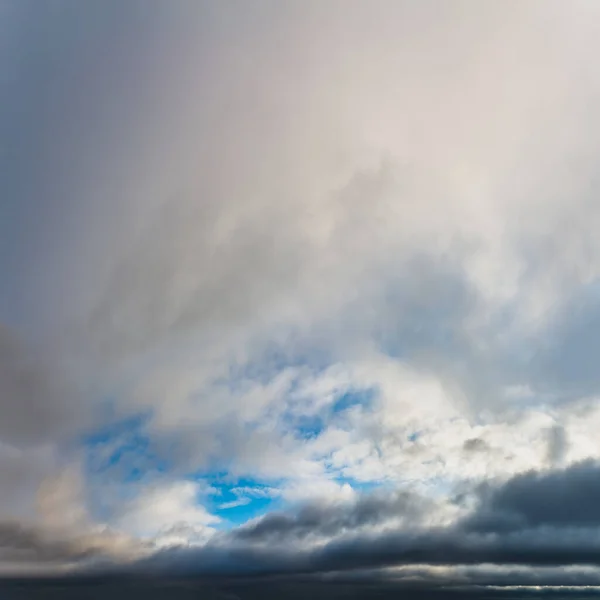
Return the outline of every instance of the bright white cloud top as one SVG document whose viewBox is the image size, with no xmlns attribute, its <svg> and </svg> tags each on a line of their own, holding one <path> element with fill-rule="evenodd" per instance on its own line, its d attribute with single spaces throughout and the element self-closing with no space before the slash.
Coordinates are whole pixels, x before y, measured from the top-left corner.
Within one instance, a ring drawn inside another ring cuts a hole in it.
<svg viewBox="0 0 600 600">
<path fill-rule="evenodd" d="M 175 562 L 185 546 L 219 562 L 227 549 L 293 541 L 298 551 L 339 569 L 327 547 L 348 544 L 350 535 L 389 540 L 415 529 L 480 534 L 500 511 L 533 548 L 561 539 L 560 527 L 575 531 L 563 549 L 584 548 L 600 526 L 600 513 L 574 525 L 547 507 L 548 521 L 534 521 L 522 496 L 572 477 L 575 490 L 592 476 L 600 453 L 600 302 L 599 101 L 600 5 L 593 1 L 405 1 L 100 2 L 8 0 L 0 6 L 1 139 L 0 262 L 0 562 L 3 571 L 51 569 L 152 557 L 157 547 L 171 548 Z M 443 541 L 456 556 L 454 572 L 477 582 L 477 565 L 447 537 Z M 517 562 L 472 543 L 498 570 Z M 414 569 L 414 561 L 402 554 L 399 569 Z M 283 571 L 297 560 L 278 554 Z M 429 576 L 437 577 L 439 561 L 431 557 Z M 588 560 L 555 559 L 545 566 Z M 482 497 L 483 481 L 496 491 Z M 552 529 L 542 540 L 541 524 Z"/>
</svg>

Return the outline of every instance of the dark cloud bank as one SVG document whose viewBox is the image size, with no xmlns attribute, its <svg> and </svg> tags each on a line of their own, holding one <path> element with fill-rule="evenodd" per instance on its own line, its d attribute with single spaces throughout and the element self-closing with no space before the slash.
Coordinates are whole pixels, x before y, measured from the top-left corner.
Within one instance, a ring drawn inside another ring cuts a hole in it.
<svg viewBox="0 0 600 600">
<path fill-rule="evenodd" d="M 378 491 L 346 505 L 308 505 L 286 512 L 272 513 L 218 537 L 202 548 L 165 549 L 137 563 L 112 572 L 95 570 L 90 574 L 42 580 L 4 580 L 4 597 L 90 598 L 111 596 L 249 598 L 270 597 L 385 598 L 399 594 L 409 597 L 522 597 L 529 594 L 586 595 L 596 593 L 589 586 L 600 585 L 600 522 L 600 464 L 588 460 L 561 470 L 525 473 L 499 483 L 488 482 L 475 489 L 467 499 L 475 503 L 450 525 L 431 525 L 434 507 L 414 493 Z M 467 501 L 463 495 L 455 500 L 458 505 Z M 536 590 L 532 586 L 555 586 Z"/>
</svg>

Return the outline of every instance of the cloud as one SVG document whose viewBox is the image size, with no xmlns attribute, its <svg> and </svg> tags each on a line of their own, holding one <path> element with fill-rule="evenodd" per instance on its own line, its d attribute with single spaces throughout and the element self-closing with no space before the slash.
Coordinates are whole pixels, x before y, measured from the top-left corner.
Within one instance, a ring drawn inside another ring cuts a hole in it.
<svg viewBox="0 0 600 600">
<path fill-rule="evenodd" d="M 368 526 L 374 526 L 382 522 L 395 518 L 411 525 L 415 524 L 426 516 L 432 518 L 435 506 L 408 492 L 388 493 L 390 492 L 360 497 L 351 503 L 340 503 L 314 504 L 303 507 L 296 514 L 270 513 L 254 523 L 247 524 L 237 529 L 233 534 L 234 538 L 244 541 L 265 543 L 297 540 L 296 543 L 307 537 L 330 538 L 348 531 L 356 531 Z"/>
<path fill-rule="evenodd" d="M 34 572 L 45 567 L 61 570 L 68 570 L 119 561 L 125 564 L 148 553 L 150 548 L 122 531 L 116 530 L 94 520 L 87 510 L 85 483 L 82 477 L 80 466 L 75 463 L 61 468 L 59 464 L 52 462 L 46 469 L 37 473 L 38 477 L 26 491 L 31 497 L 25 496 L 24 507 L 3 506 L 2 511 L 9 516 L 0 520 L 0 561 L 3 570 L 12 569 Z M 11 487 L 12 494 L 22 492 L 22 481 Z M 7 487 L 11 483 L 2 472 L 3 482 Z"/>
<path fill-rule="evenodd" d="M 484 452 L 488 450 L 488 445 L 483 439 L 479 438 L 470 438 L 463 443 L 463 448 L 465 452 Z"/>
<path fill-rule="evenodd" d="M 557 425 L 548 430 L 548 462 L 553 465 L 559 465 L 564 459 L 568 449 L 568 439 L 564 427 Z"/>
<path fill-rule="evenodd" d="M 585 520 L 564 518 L 572 502 L 580 502 L 585 486 L 597 478 L 596 465 L 585 463 L 563 470 L 517 476 L 497 486 L 492 493 L 476 490 L 480 500 L 468 516 L 443 525 L 433 525 L 428 521 L 433 511 L 416 494 L 398 493 L 386 496 L 378 492 L 353 502 L 333 505 L 313 504 L 291 513 L 271 514 L 232 532 L 220 534 L 196 548 L 172 545 L 127 568 L 129 582 L 140 573 L 153 573 L 152 586 L 159 590 L 165 573 L 173 583 L 184 573 L 188 585 L 204 590 L 203 578 L 210 577 L 218 589 L 230 590 L 232 585 L 245 593 L 250 589 L 269 589 L 273 586 L 314 585 L 316 590 L 345 590 L 345 585 L 353 585 L 364 594 L 369 586 L 382 590 L 404 589 L 439 590 L 441 594 L 457 589 L 470 593 L 504 589 L 508 595 L 514 586 L 524 586 L 523 594 L 533 586 L 593 586 L 599 583 L 597 534 L 598 520 L 592 515 Z M 552 498 L 552 493 L 570 489 L 569 483 L 576 489 L 558 512 L 551 507 L 543 518 L 536 520 L 526 511 L 539 494 Z M 71 545 L 51 544 L 35 551 L 43 555 L 81 559 L 98 550 L 95 545 L 83 546 L 83 540 L 72 540 Z M 492 530 L 472 526 L 492 509 L 500 513 L 509 509 L 524 516 L 517 528 L 496 527 Z M 35 547 L 40 544 L 34 532 L 12 531 L 4 537 L 17 549 Z M 128 584 L 109 575 L 105 581 L 121 587 Z M 276 578 L 271 582 L 260 579 L 267 575 Z"/>
<path fill-rule="evenodd" d="M 473 515 L 470 527 L 475 530 L 488 531 L 530 528 L 543 526 L 566 527 L 600 527 L 600 512 L 597 508 L 596 499 L 600 493 L 600 487 L 596 484 L 599 468 L 595 461 L 586 461 L 561 470 L 538 473 L 534 471 L 518 475 L 498 487 L 494 487 L 482 493 L 482 504 L 478 511 Z"/>
<path fill-rule="evenodd" d="M 128 532 L 133 536 L 162 545 L 203 541 L 211 536 L 215 530 L 210 526 L 219 522 L 219 518 L 205 510 L 197 501 L 201 491 L 200 486 L 190 481 L 152 484 L 138 491 L 138 496 L 118 507 L 119 513 L 116 523 L 121 530 Z"/>
<path fill-rule="evenodd" d="M 437 509 L 427 499 L 411 493 L 399 492 L 383 495 L 379 491 L 351 502 L 326 505 L 314 503 L 293 512 L 270 513 L 231 532 L 214 538 L 203 547 L 190 551 L 172 550 L 157 554 L 139 565 L 143 568 L 173 570 L 199 575 L 287 574 L 339 572 L 355 572 L 362 569 L 422 565 L 455 567 L 497 565 L 501 569 L 512 567 L 557 567 L 568 564 L 598 566 L 598 548 L 597 533 L 600 523 L 594 498 L 594 483 L 597 479 L 597 464 L 586 462 L 561 470 L 520 474 L 492 488 L 480 487 L 474 489 L 478 502 L 470 508 L 446 513 L 445 519 L 431 520 Z"/>
<path fill-rule="evenodd" d="M 235 508 L 241 506 L 247 505 L 251 502 L 250 498 L 239 497 L 238 499 L 221 504 L 219 508 L 222 510 L 227 509 Z"/>
<path fill-rule="evenodd" d="M 46 528 L 33 524 L 12 521 L 0 523 L 0 555 L 2 562 L 2 572 L 9 573 L 21 570 L 26 574 L 36 573 L 37 569 L 51 568 L 56 572 L 71 572 L 83 569 L 96 568 L 101 565 L 110 565 L 116 562 L 127 564 L 145 554 L 149 554 L 150 549 L 129 537 L 104 528 L 82 530 L 73 535 L 60 535 L 54 528 Z"/>
<path fill-rule="evenodd" d="M 44 444 L 66 435 L 77 426 L 81 426 L 83 416 L 73 396 L 74 391 L 64 379 L 61 369 L 45 357 L 38 357 L 35 351 L 28 352 L 17 336 L 6 327 L 0 325 L 0 438 L 5 444 L 30 446 Z"/>
<path fill-rule="evenodd" d="M 77 451 L 73 449 L 72 440 L 89 425 L 89 413 L 78 395 L 77 383 L 65 375 L 58 361 L 38 348 L 30 349 L 7 327 L 0 326 L 0 520 L 36 519 L 40 508 L 38 501 L 49 487 L 49 481 L 56 478 L 63 468 L 77 460 Z M 65 505 L 54 511 L 54 517 L 63 518 L 61 511 L 65 509 Z"/>
<path fill-rule="evenodd" d="M 71 543 L 58 540 L 44 540 L 40 531 L 32 528 L 27 528 L 17 523 L 3 523 L 0 527 L 0 544 L 5 558 L 27 561 L 64 561 L 85 558 L 89 552 L 88 548 L 80 547 L 75 543 Z"/>
<path fill-rule="evenodd" d="M 435 2 L 257 3 L 253 6 L 109 1 L 95 8 L 66 0 L 42 7 L 26 0 L 0 8 L 2 86 L 0 176 L 5 199 L 0 207 L 0 274 L 2 281 L 0 348 L 0 520 L 8 524 L 6 539 L 26 539 L 31 557 L 95 552 L 98 531 L 161 546 L 156 565 L 203 560 L 203 569 L 238 573 L 376 569 L 400 561 L 415 572 L 420 560 L 429 565 L 548 564 L 595 562 L 593 480 L 598 456 L 597 295 L 600 211 L 595 196 L 600 144 L 597 5 L 586 1 L 472 6 L 461 0 L 442 8 Z M 238 491 L 221 508 L 277 502 L 278 509 L 227 534 L 201 488 L 219 479 Z M 138 419 L 134 432 L 111 435 L 118 424 Z"/>
</svg>

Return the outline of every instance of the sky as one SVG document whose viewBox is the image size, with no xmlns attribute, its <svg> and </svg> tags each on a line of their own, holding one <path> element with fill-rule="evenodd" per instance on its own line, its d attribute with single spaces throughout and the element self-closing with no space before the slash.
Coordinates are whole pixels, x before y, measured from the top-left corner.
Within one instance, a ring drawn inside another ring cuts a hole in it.
<svg viewBox="0 0 600 600">
<path fill-rule="evenodd" d="M 77 577 L 91 574 L 261 578 L 338 586 L 371 585 L 493 594 L 591 590 L 600 585 L 600 240 L 599 168 L 600 164 L 600 4 L 593 0 L 416 0 L 230 0 L 103 0 L 0 0 L 0 575 Z"/>
</svg>

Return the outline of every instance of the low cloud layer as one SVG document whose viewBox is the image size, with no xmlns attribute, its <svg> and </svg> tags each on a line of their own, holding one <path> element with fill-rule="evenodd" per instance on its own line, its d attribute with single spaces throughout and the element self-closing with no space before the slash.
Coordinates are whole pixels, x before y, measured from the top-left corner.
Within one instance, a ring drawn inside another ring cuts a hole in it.
<svg viewBox="0 0 600 600">
<path fill-rule="evenodd" d="M 581 463 L 561 471 L 533 472 L 517 476 L 494 486 L 474 489 L 472 493 L 473 507 L 456 513 L 443 524 L 429 523 L 422 518 L 430 519 L 436 509 L 417 496 L 390 494 L 385 500 L 379 495 L 362 497 L 356 501 L 332 506 L 315 505 L 302 507 L 296 512 L 269 514 L 230 533 L 217 537 L 202 548 L 166 550 L 148 559 L 142 569 L 170 569 L 199 576 L 216 575 L 284 575 L 338 572 L 347 573 L 363 569 L 399 568 L 409 566 L 454 567 L 495 565 L 501 569 L 512 565 L 524 567 L 559 567 L 563 565 L 598 566 L 600 515 L 596 510 L 598 465 L 594 463 Z M 463 583 L 480 584 L 481 576 L 472 581 L 463 573 Z M 520 578 L 515 574 L 514 586 Z"/>
</svg>

